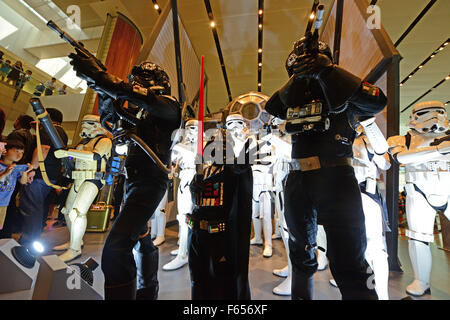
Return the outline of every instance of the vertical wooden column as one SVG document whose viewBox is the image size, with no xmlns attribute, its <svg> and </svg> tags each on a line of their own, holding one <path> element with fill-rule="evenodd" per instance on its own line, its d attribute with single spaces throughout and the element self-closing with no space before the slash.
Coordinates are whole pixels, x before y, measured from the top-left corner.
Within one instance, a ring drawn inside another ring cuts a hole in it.
<svg viewBox="0 0 450 320">
<path fill-rule="evenodd" d="M 113 16 L 108 15 L 107 19 L 97 52 L 97 56 L 104 64 L 107 68 L 107 72 L 125 80 L 136 60 L 142 47 L 143 41 L 142 36 L 135 24 L 120 12 Z M 81 121 L 85 114 L 97 114 L 98 106 L 97 94 L 93 90 L 88 89 L 81 109 L 75 134 L 72 141 L 76 143 L 80 140 L 78 135 L 81 129 Z"/>
</svg>

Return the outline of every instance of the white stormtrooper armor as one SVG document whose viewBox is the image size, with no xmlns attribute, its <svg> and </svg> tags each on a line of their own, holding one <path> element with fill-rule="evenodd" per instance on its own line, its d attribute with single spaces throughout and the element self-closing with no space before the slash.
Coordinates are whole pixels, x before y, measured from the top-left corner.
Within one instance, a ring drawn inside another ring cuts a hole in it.
<svg viewBox="0 0 450 320">
<path fill-rule="evenodd" d="M 168 190 L 167 190 L 155 211 L 151 219 L 151 237 L 155 246 L 158 246 L 165 242 L 165 232 L 166 218 L 166 214 L 165 209 L 168 197 Z"/>
<path fill-rule="evenodd" d="M 449 204 L 450 190 L 450 139 L 436 141 L 449 135 L 449 122 L 444 105 L 438 101 L 430 101 L 416 104 L 411 113 L 409 125 L 410 129 L 406 136 L 395 136 L 388 139 L 391 155 L 400 163 L 405 165 L 406 177 L 406 208 L 408 227 L 406 234 L 409 238 L 409 251 L 415 279 L 406 289 L 410 295 L 420 296 L 430 292 L 430 278 L 432 259 L 429 243 L 434 241 L 433 233 L 436 210 L 441 209 L 446 216 L 450 219 L 450 208 Z"/>
<path fill-rule="evenodd" d="M 284 218 L 284 182 L 287 175 L 289 174 L 292 148 L 290 135 L 281 135 L 279 131 L 272 133 L 270 141 L 273 147 L 272 151 L 275 159 L 273 169 L 275 200 L 275 224 L 279 226 L 282 240 L 285 248 L 288 261 L 288 265 L 281 269 L 274 269 L 273 273 L 278 276 L 287 278 L 283 282 L 273 289 L 273 293 L 279 295 L 291 295 L 291 265 L 289 255 L 289 248 L 288 244 L 289 236 L 285 219 Z M 275 118 L 272 122 L 275 125 L 282 126 L 282 120 Z"/>
<path fill-rule="evenodd" d="M 62 150 L 55 151 L 56 158 L 73 157 L 75 160 L 75 169 L 72 174 L 73 183 L 66 201 L 65 207 L 61 210 L 64 215 L 70 234 L 70 241 L 62 245 L 52 248 L 55 250 L 66 250 L 63 254 L 59 256 L 63 261 L 67 262 L 81 256 L 82 239 L 86 230 L 87 220 L 86 215 L 92 203 L 105 182 L 102 175 L 106 170 L 107 161 L 111 154 L 112 142 L 106 135 L 106 131 L 102 127 L 100 123 L 100 117 L 96 115 L 85 115 L 82 121 L 82 127 L 80 135 L 83 139 L 81 143 L 77 145 L 76 149 Z"/>
<path fill-rule="evenodd" d="M 163 266 L 163 270 L 168 271 L 179 269 L 188 263 L 188 248 L 187 244 L 188 240 L 188 226 L 186 222 L 186 214 L 192 213 L 193 205 L 190 189 L 190 184 L 196 173 L 196 168 L 195 161 L 197 153 L 198 127 L 198 120 L 188 120 L 185 125 L 185 135 L 183 141 L 175 145 L 172 151 L 172 162 L 176 162 L 180 168 L 179 177 L 180 181 L 177 196 L 177 208 L 178 210 L 177 219 L 179 223 L 179 247 L 176 253 L 176 257 L 170 262 Z"/>
<path fill-rule="evenodd" d="M 273 162 L 268 159 L 268 157 L 265 157 L 262 162 L 257 160 L 255 164 L 252 165 L 253 178 L 252 217 L 254 229 L 254 237 L 250 243 L 256 245 L 262 245 L 261 229 L 263 229 L 264 237 L 264 245 L 263 256 L 268 258 L 272 256 L 272 240 L 271 195 L 270 193 L 273 187 L 273 179 L 272 170 Z M 268 136 L 264 136 L 266 142 L 258 151 L 259 154 L 270 154 L 272 150 L 272 146 Z M 263 142 L 261 139 L 258 144 Z"/>
<path fill-rule="evenodd" d="M 361 193 L 365 222 L 367 242 L 365 257 L 374 273 L 375 279 L 375 289 L 380 300 L 389 300 L 388 286 L 389 270 L 387 250 L 383 228 L 383 210 L 382 203 L 373 199 L 370 195 L 376 195 L 377 191 L 376 187 L 379 170 L 387 170 L 391 167 L 386 153 L 385 156 L 377 154 L 373 145 L 366 135 L 362 134 L 355 139 L 353 146 L 354 159 L 353 160 L 353 166 L 358 183 L 366 182 L 366 191 Z M 384 142 L 380 145 L 384 146 L 387 142 Z"/>
</svg>

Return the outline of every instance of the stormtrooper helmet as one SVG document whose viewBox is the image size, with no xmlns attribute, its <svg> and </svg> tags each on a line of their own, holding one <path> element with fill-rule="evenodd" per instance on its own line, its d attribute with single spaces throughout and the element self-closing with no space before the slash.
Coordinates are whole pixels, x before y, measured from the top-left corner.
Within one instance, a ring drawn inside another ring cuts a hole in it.
<svg viewBox="0 0 450 320">
<path fill-rule="evenodd" d="M 84 116 L 82 120 L 80 137 L 92 139 L 100 135 L 105 135 L 106 133 L 104 129 L 102 127 L 100 121 L 100 116 L 91 114 L 89 114 Z"/>
<path fill-rule="evenodd" d="M 241 114 L 234 113 L 236 114 L 231 114 L 227 116 L 226 121 L 226 127 L 227 131 L 235 141 L 236 140 L 245 141 L 248 135 L 248 126 L 247 122 Z"/>
<path fill-rule="evenodd" d="M 425 101 L 427 102 L 422 102 L 415 105 L 411 113 L 410 118 L 409 127 L 415 130 L 420 133 L 443 133 L 449 129 L 449 122 L 444 104 L 439 101 Z"/>
<path fill-rule="evenodd" d="M 188 120 L 185 124 L 185 141 L 192 143 L 194 143 L 197 141 L 198 137 L 198 120 L 190 119 L 192 120 Z"/>
</svg>

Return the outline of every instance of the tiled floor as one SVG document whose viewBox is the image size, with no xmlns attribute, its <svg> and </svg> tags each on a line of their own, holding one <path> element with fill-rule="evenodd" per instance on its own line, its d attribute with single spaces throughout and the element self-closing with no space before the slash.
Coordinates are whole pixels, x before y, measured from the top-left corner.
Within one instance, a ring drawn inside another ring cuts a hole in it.
<svg viewBox="0 0 450 320">
<path fill-rule="evenodd" d="M 262 257 L 262 247 L 251 246 L 250 257 L 250 285 L 253 300 L 286 300 L 291 298 L 273 295 L 271 290 L 283 280 L 271 274 L 273 269 L 283 267 L 286 263 L 286 254 L 281 240 L 273 240 L 274 249 L 272 258 L 266 258 Z M 162 266 L 171 260 L 170 251 L 176 248 L 178 226 L 174 225 L 166 229 L 166 242 L 160 246 L 160 270 L 158 274 L 160 283 L 159 300 L 190 300 L 190 293 L 189 273 L 187 266 L 177 270 L 168 272 L 162 270 Z M 432 295 L 427 295 L 419 299 L 450 300 L 450 253 L 439 249 L 434 243 L 431 248 L 433 256 L 432 279 Z M 405 287 L 413 280 L 413 275 L 407 247 L 407 240 L 401 236 L 399 243 L 399 256 L 404 273 L 391 273 L 389 288 L 391 299 L 398 300 L 406 296 Z M 328 269 L 315 274 L 315 298 L 325 300 L 340 299 L 340 294 L 337 289 L 329 285 L 328 280 L 332 277 Z M 107 233 L 87 233 L 84 239 L 85 245 L 82 258 L 73 262 L 84 261 L 87 257 L 92 257 L 100 263 L 101 250 Z M 45 232 L 42 237 L 48 248 L 61 243 L 68 239 L 68 233 L 66 228 L 57 228 L 50 232 Z M 31 299 L 32 290 L 0 295 L 0 299 Z M 103 275 L 99 267 L 94 273 L 94 287 L 103 295 Z"/>
</svg>

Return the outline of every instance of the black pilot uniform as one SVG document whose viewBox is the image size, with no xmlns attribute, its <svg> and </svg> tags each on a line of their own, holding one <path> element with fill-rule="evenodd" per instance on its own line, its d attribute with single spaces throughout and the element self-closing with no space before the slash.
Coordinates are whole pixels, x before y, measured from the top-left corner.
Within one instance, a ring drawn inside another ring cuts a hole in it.
<svg viewBox="0 0 450 320">
<path fill-rule="evenodd" d="M 354 128 L 359 116 L 371 116 L 381 111 L 386 106 L 386 97 L 380 89 L 370 84 L 362 82 L 359 78 L 332 63 L 331 51 L 325 43 L 320 42 L 318 56 L 304 55 L 303 44 L 305 40 L 301 39 L 294 46 L 294 50 L 287 59 L 286 67 L 291 78 L 285 86 L 273 94 L 265 106 L 266 111 L 275 116 L 287 120 L 286 128 L 292 135 L 292 167 L 285 185 L 285 216 L 289 233 L 289 250 L 293 269 L 292 280 L 292 299 L 313 299 L 313 274 L 317 271 L 316 248 L 317 221 L 324 226 L 328 241 L 327 255 L 330 261 L 330 268 L 344 299 L 377 299 L 376 292 L 368 287 L 368 265 L 364 258 L 366 243 L 364 217 L 359 187 L 350 162 L 352 155 L 352 144 L 356 135 Z"/>
<path fill-rule="evenodd" d="M 124 204 L 109 233 L 104 245 L 101 264 L 105 279 L 105 299 L 157 299 L 159 285 L 157 280 L 158 260 L 158 249 L 154 246 L 146 224 L 157 208 L 168 187 L 168 175 L 160 169 L 139 146 L 133 144 L 130 148 L 125 165 L 127 174 Z M 133 68 L 128 83 L 103 71 L 94 60 L 85 58 L 81 55 L 71 54 L 72 64 L 78 76 L 88 81 L 89 86 L 99 92 L 99 111 L 102 118 L 109 117 L 108 121 L 114 122 L 116 116 L 113 101 L 128 101 L 135 105 L 142 115 L 139 119 L 121 109 L 122 115 L 134 122 L 136 135 L 148 145 L 165 165 L 169 165 L 172 142 L 172 133 L 181 127 L 181 107 L 177 100 L 170 96 L 170 85 L 168 76 L 161 67 L 150 62 L 144 62 Z"/>
</svg>

